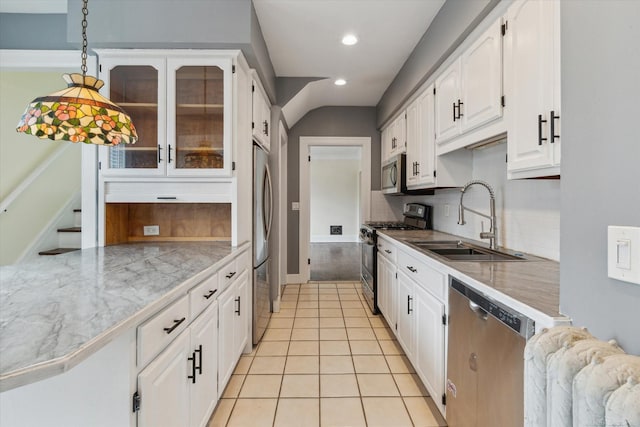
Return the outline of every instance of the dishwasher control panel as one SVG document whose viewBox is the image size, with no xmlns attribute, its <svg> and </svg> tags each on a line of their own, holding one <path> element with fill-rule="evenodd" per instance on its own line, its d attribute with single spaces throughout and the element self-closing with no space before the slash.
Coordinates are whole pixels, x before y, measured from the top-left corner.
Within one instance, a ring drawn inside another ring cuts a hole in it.
<svg viewBox="0 0 640 427">
<path fill-rule="evenodd" d="M 450 276 L 450 287 L 466 297 L 476 306 L 522 336 L 526 339 L 530 338 L 534 332 L 534 321 L 513 309 L 509 308 L 498 302 L 476 291 L 467 285 Z"/>
</svg>

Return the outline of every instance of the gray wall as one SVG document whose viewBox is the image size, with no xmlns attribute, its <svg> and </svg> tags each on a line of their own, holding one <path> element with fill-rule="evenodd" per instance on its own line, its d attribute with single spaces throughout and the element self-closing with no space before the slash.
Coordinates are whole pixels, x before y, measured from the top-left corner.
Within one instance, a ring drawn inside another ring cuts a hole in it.
<svg viewBox="0 0 640 427">
<path fill-rule="evenodd" d="M 499 2 L 499 0 L 481 0 L 467 1 L 447 0 L 423 36 L 391 84 L 385 92 L 377 106 L 377 123 L 379 127 L 388 120 L 422 83 L 430 76 L 477 25 Z"/>
<path fill-rule="evenodd" d="M 626 351 L 640 356 L 640 286 L 607 278 L 607 225 L 640 226 L 640 142 L 637 125 L 639 111 L 640 85 L 638 74 L 640 67 L 640 2 L 611 0 L 585 2 L 569 1 L 561 3 L 562 93 L 562 174 L 560 302 L 562 312 L 573 318 L 576 325 L 585 326 L 600 339 L 615 338 Z"/>
<path fill-rule="evenodd" d="M 288 140 L 288 220 L 287 225 L 288 239 L 288 248 L 287 269 L 289 274 L 299 274 L 299 212 L 290 210 L 291 202 L 300 200 L 299 193 L 299 141 L 301 136 L 318 136 L 371 137 L 371 190 L 380 190 L 380 134 L 376 127 L 376 112 L 374 107 L 324 107 L 310 111 L 289 131 Z"/>
<path fill-rule="evenodd" d="M 275 73 L 251 0 L 184 0 L 177 2 L 150 0 L 92 0 L 89 5 L 88 26 L 89 48 L 140 48 L 161 49 L 182 48 L 205 49 L 241 49 L 250 66 L 256 69 L 270 99 L 275 101 Z M 68 15 L 52 14 L 0 14 L 0 48 L 9 49 L 76 49 L 81 47 L 81 0 L 68 0 Z M 36 35 L 34 28 L 40 30 Z"/>
<path fill-rule="evenodd" d="M 32 50 L 36 49 L 49 50 L 63 50 L 76 48 L 67 42 L 66 33 L 67 18 L 66 14 L 26 14 L 0 13 L 0 49 L 19 49 Z"/>
</svg>

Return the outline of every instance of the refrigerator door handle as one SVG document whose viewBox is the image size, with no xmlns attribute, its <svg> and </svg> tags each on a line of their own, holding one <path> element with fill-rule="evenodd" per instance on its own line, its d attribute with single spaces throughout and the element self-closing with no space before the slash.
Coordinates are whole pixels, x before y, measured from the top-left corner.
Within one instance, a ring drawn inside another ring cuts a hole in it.
<svg viewBox="0 0 640 427">
<path fill-rule="evenodd" d="M 269 167 L 267 163 L 265 170 L 266 174 L 265 185 L 268 185 L 269 195 L 269 207 L 268 222 L 266 232 L 266 240 L 268 241 L 272 227 L 273 213 L 273 192 L 271 175 Z"/>
</svg>

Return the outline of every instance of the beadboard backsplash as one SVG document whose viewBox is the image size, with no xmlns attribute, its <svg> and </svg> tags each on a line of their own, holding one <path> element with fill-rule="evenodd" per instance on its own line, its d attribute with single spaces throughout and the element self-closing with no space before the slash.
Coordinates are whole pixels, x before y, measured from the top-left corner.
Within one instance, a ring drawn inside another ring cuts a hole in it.
<svg viewBox="0 0 640 427">
<path fill-rule="evenodd" d="M 560 220 L 560 179 L 507 180 L 506 165 L 506 143 L 491 147 L 475 150 L 473 154 L 473 177 L 487 182 L 493 187 L 496 194 L 496 211 L 498 227 L 498 245 L 554 260 L 559 261 Z M 384 212 L 390 212 L 395 216 L 379 219 L 402 219 L 402 204 L 409 202 L 420 202 L 433 206 L 433 217 L 434 229 L 480 241 L 479 234 L 483 229 L 488 232 L 489 220 L 470 212 L 465 212 L 466 226 L 458 225 L 458 207 L 460 199 L 460 189 L 438 190 L 434 196 L 420 196 L 384 197 L 391 206 Z M 476 185 L 470 188 L 464 195 L 464 206 L 489 214 L 489 194 L 484 187 Z M 383 206 L 382 202 L 377 201 L 378 197 L 372 197 L 372 215 L 375 211 L 375 206 Z"/>
</svg>

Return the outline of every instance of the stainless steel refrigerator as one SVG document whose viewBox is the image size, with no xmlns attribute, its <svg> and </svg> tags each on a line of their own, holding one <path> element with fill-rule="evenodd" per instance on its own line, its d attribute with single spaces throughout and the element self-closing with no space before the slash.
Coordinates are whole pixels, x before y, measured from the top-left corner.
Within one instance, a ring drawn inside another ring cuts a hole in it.
<svg viewBox="0 0 640 427">
<path fill-rule="evenodd" d="M 263 336 L 271 316 L 271 300 L 269 279 L 270 265 L 269 240 L 272 223 L 273 209 L 272 182 L 268 162 L 268 154 L 260 147 L 254 143 L 253 148 L 253 192 L 254 196 L 253 213 L 253 344 L 257 344 Z"/>
</svg>

